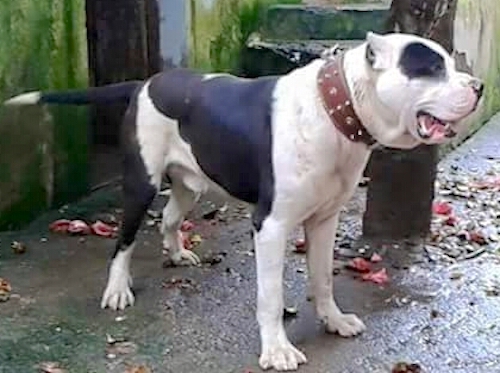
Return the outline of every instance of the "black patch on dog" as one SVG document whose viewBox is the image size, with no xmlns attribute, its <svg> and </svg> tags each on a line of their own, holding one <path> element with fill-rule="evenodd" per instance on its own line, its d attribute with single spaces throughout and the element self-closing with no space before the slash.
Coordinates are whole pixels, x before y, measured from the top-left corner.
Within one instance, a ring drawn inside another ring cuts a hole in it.
<svg viewBox="0 0 500 373">
<path fill-rule="evenodd" d="M 444 57 L 434 50 L 423 44 L 418 42 L 414 42 L 407 45 L 402 52 L 399 65 L 403 73 L 411 79 L 418 78 L 440 78 L 445 77 L 446 74 Z"/>
<path fill-rule="evenodd" d="M 146 211 L 156 195 L 156 187 L 152 185 L 141 154 L 136 132 L 137 100 L 139 89 L 136 89 L 132 96 L 128 107 L 123 119 L 122 127 L 123 175 L 123 204 L 124 212 L 120 236 L 118 240 L 113 258 L 115 257 L 119 250 L 124 250 L 134 242 L 136 234 Z"/>
<path fill-rule="evenodd" d="M 203 80 L 203 76 L 184 69 L 171 71 L 152 77 L 149 88 L 149 94 L 156 108 L 167 116 L 178 120 L 181 137 L 192 146 L 192 151 L 204 173 L 234 197 L 256 206 L 252 221 L 256 229 L 260 230 L 263 221 L 270 212 L 274 194 L 274 176 L 272 160 L 272 144 L 271 121 L 272 97 L 278 77 L 264 77 L 251 80 L 244 80 L 229 76 L 221 76 Z"/>
</svg>

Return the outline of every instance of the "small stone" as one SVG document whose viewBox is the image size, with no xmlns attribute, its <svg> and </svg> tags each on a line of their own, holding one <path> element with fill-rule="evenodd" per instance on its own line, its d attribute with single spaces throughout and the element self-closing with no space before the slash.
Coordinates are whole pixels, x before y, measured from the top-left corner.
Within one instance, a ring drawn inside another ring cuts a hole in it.
<svg viewBox="0 0 500 373">
<path fill-rule="evenodd" d="M 284 311 L 283 316 L 285 320 L 288 319 L 297 317 L 298 311 L 295 307 L 288 307 L 284 309 Z"/>
</svg>

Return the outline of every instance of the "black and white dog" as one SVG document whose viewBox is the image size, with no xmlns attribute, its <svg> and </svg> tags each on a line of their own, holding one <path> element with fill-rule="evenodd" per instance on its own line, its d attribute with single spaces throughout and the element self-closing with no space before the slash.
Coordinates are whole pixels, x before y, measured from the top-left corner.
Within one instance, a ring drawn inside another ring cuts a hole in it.
<svg viewBox="0 0 500 373">
<path fill-rule="evenodd" d="M 283 76 L 244 79 L 224 74 L 203 75 L 182 69 L 162 72 L 143 82 L 129 82 L 80 91 L 26 93 L 10 99 L 6 104 L 87 104 L 126 100 L 130 103 L 123 122 L 124 180 L 124 218 L 101 306 L 122 309 L 134 303 L 129 269 L 137 231 L 145 212 L 157 193 L 163 173 L 167 173 L 172 182 L 172 193 L 163 213 L 162 231 L 164 245 L 174 263 L 196 265 L 200 261 L 194 253 L 184 249 L 177 233 L 185 215 L 192 209 L 199 196 L 212 187 L 255 206 L 252 217 L 257 270 L 257 317 L 260 328 L 261 344 L 260 367 L 283 371 L 294 370 L 307 359 L 287 338 L 282 318 L 283 306 L 283 272 L 287 234 L 300 223 L 304 226 L 307 244 L 307 259 L 311 293 L 318 316 L 326 325 L 327 330 L 345 336 L 354 336 L 366 328 L 356 315 L 342 313 L 333 298 L 332 257 L 340 208 L 352 194 L 370 155 L 373 144 L 405 149 L 422 144 L 441 144 L 464 127 L 463 120 L 474 111 L 482 94 L 483 84 L 476 78 L 456 70 L 454 60 L 439 44 L 412 35 L 398 34 L 379 35 L 369 32 L 364 43 L 344 53 L 341 60 L 329 70 L 330 59 L 318 59 Z M 321 82 L 341 75 L 343 84 L 333 80 L 327 94 Z M 328 96 L 349 97 L 340 104 Z M 355 130 L 349 136 L 349 125 L 356 125 Z"/>
</svg>

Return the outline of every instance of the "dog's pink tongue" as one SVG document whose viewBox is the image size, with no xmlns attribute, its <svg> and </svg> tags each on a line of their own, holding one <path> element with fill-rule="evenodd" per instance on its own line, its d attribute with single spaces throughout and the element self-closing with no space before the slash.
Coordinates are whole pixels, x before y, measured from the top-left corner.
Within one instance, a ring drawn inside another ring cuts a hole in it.
<svg viewBox="0 0 500 373">
<path fill-rule="evenodd" d="M 441 140 L 446 137 L 446 131 L 444 126 L 438 123 L 439 124 L 434 124 L 431 130 L 431 138 L 435 140 Z"/>
<path fill-rule="evenodd" d="M 429 117 L 424 121 L 427 132 L 430 134 L 430 138 L 434 140 L 440 140 L 444 138 L 446 134 L 446 131 L 444 126 L 439 122 L 434 120 L 430 117 Z"/>
</svg>

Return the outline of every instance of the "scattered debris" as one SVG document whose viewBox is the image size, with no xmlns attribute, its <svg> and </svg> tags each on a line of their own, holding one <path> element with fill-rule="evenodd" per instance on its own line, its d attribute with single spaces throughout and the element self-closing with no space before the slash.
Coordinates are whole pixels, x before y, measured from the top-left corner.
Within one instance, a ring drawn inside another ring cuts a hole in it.
<svg viewBox="0 0 500 373">
<path fill-rule="evenodd" d="M 194 227 L 196 225 L 189 220 L 184 220 L 181 226 L 180 230 L 183 232 L 187 232 L 191 231 Z"/>
<path fill-rule="evenodd" d="M 176 288 L 194 290 L 198 289 L 199 285 L 193 279 L 187 278 L 182 278 L 174 277 L 169 280 L 162 283 L 162 287 L 169 289 Z"/>
<path fill-rule="evenodd" d="M 430 313 L 431 320 L 432 319 L 434 319 L 441 316 L 441 314 L 438 310 L 432 309 Z"/>
<path fill-rule="evenodd" d="M 393 368 L 391 372 L 394 373 L 423 373 L 423 371 L 420 365 L 415 363 L 411 363 L 411 364 L 403 362 L 398 362 Z"/>
<path fill-rule="evenodd" d="M 442 215 L 450 215 L 452 212 L 452 208 L 449 202 L 434 202 L 433 207 L 433 211 L 435 214 Z"/>
<path fill-rule="evenodd" d="M 14 253 L 19 255 L 20 254 L 24 254 L 27 250 L 26 245 L 23 243 L 18 241 L 14 241 L 11 243 L 11 247 Z"/>
<path fill-rule="evenodd" d="M 137 365 L 129 366 L 128 366 L 124 373 L 151 373 L 152 371 L 147 366 L 141 365 L 137 366 Z"/>
<path fill-rule="evenodd" d="M 116 237 L 116 236 L 118 232 L 118 227 L 116 226 L 112 226 L 103 222 L 98 220 L 98 221 L 91 225 L 91 229 L 94 234 L 99 236 L 102 237 L 112 238 Z"/>
<path fill-rule="evenodd" d="M 79 234 L 86 235 L 91 233 L 91 228 L 82 220 L 72 220 L 69 224 L 67 230 L 68 233 L 75 234 Z"/>
<path fill-rule="evenodd" d="M 385 268 L 383 268 L 377 271 L 367 273 L 362 275 L 362 280 L 367 281 L 373 282 L 373 283 L 381 285 L 386 284 L 389 280 L 389 278 L 387 272 Z"/>
<path fill-rule="evenodd" d="M 77 219 L 75 220 L 60 219 L 55 221 L 49 225 L 49 231 L 56 233 L 67 233 L 75 235 L 85 235 L 94 234 L 98 236 L 110 238 L 116 237 L 118 230 L 118 226 L 113 226 L 102 221 L 98 220 L 89 226 L 87 223 L 82 220 Z"/>
<path fill-rule="evenodd" d="M 368 177 L 362 177 L 358 184 L 359 187 L 364 187 L 368 186 L 369 182 L 370 182 L 370 178 Z"/>
<path fill-rule="evenodd" d="M 371 268 L 371 264 L 366 259 L 359 257 L 358 257 L 349 261 L 346 266 L 347 268 L 357 272 L 364 273 L 370 272 Z"/>
<path fill-rule="evenodd" d="M 7 280 L 0 278 L 0 302 L 5 302 L 9 300 L 10 298 L 11 293 L 12 289 L 10 284 Z"/>
<path fill-rule="evenodd" d="M 49 229 L 51 232 L 58 233 L 67 233 L 71 221 L 66 219 L 60 219 L 55 221 L 49 225 Z"/>
<path fill-rule="evenodd" d="M 40 373 L 65 373 L 69 372 L 66 369 L 62 368 L 60 363 L 58 362 L 41 362 L 43 363 L 39 363 L 36 367 L 36 369 L 38 369 Z"/>
<path fill-rule="evenodd" d="M 298 313 L 298 312 L 297 308 L 293 307 L 286 307 L 285 309 L 284 307 L 283 318 L 286 320 L 297 317 Z"/>
<path fill-rule="evenodd" d="M 162 212 L 150 209 L 147 210 L 147 215 L 153 219 L 161 219 L 162 215 Z"/>
<path fill-rule="evenodd" d="M 300 239 L 296 239 L 294 243 L 295 248 L 294 252 L 300 254 L 305 254 L 307 249 L 306 248 L 306 242 L 304 238 L 298 238 Z"/>
<path fill-rule="evenodd" d="M 449 278 L 452 280 L 458 280 L 462 278 L 463 277 L 463 273 L 459 272 L 454 272 L 450 274 Z"/>
<path fill-rule="evenodd" d="M 118 338 L 113 337 L 107 333 L 106 338 L 106 357 L 109 359 L 113 359 L 120 355 L 128 355 L 133 353 L 137 351 L 137 346 L 135 343 L 125 340 L 127 339 L 122 337 Z"/>
</svg>

